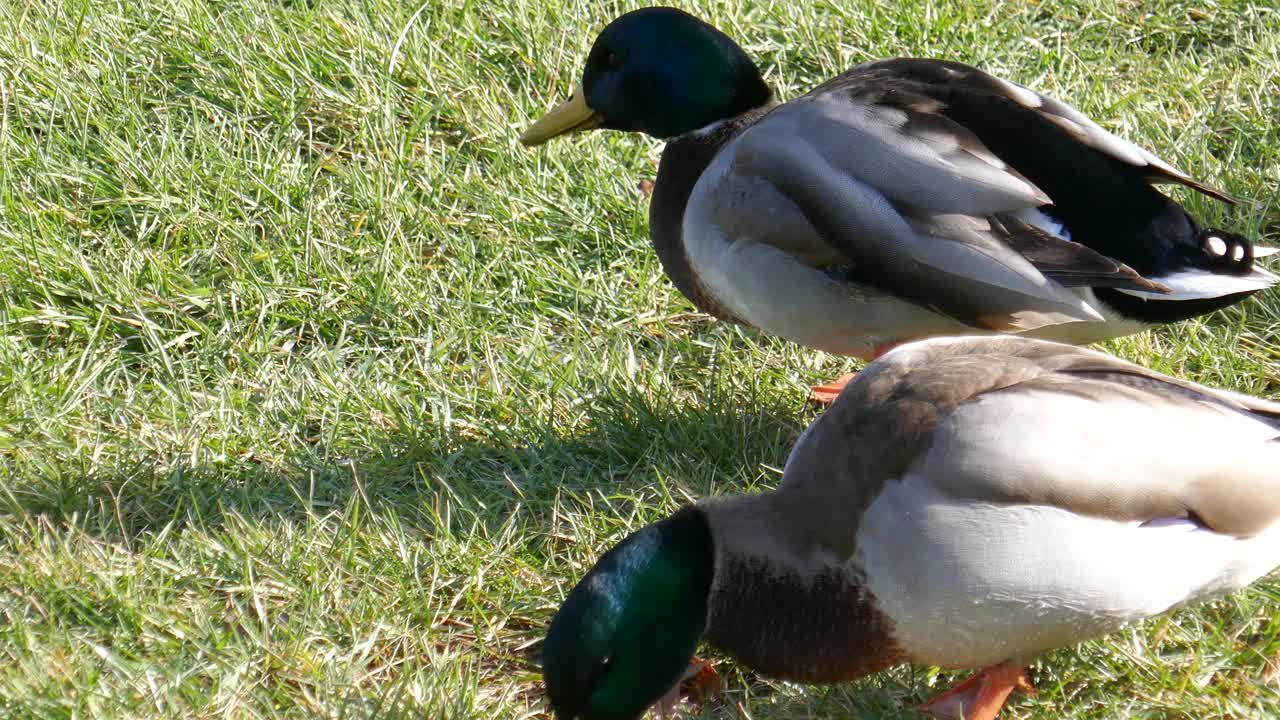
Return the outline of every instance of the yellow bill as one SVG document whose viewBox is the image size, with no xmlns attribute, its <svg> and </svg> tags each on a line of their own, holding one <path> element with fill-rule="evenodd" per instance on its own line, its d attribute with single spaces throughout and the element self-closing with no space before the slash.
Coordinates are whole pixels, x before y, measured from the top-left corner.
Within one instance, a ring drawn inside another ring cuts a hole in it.
<svg viewBox="0 0 1280 720">
<path fill-rule="evenodd" d="M 575 90 L 571 98 L 546 114 L 524 132 L 520 138 L 522 144 L 528 146 L 536 146 L 556 137 L 567 133 L 591 129 L 599 126 L 602 121 L 601 115 L 586 104 L 584 90 L 579 86 Z"/>
</svg>

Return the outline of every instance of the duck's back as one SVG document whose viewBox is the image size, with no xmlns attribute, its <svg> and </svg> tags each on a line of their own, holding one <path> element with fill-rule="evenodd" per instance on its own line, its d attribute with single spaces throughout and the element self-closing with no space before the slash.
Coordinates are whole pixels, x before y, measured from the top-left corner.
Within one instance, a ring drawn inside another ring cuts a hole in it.
<svg viewBox="0 0 1280 720">
<path fill-rule="evenodd" d="M 1248 585 L 1280 562 L 1280 406 L 1177 381 L 1091 351 L 1013 337 L 920 342 L 892 352 L 862 381 L 855 381 L 797 447 L 784 478 L 784 490 L 825 496 L 817 507 L 865 507 L 855 517 L 852 563 L 866 578 L 866 588 L 893 623 L 895 641 L 915 661 L 954 666 L 981 666 L 1083 640 L 1182 605 Z M 847 436 L 859 452 L 843 455 L 831 442 Z M 836 525 L 820 510 L 815 521 Z"/>
<path fill-rule="evenodd" d="M 861 65 L 813 90 L 810 97 L 836 97 L 850 107 L 874 106 L 899 110 L 915 137 L 933 136 L 943 143 L 959 143 L 975 155 L 992 155 L 1049 196 L 1053 217 L 1067 227 L 1073 240 L 1125 263 L 1147 277 L 1199 262 L 1198 228 L 1184 212 L 1151 185 L 1160 182 L 1182 184 L 1224 201 L 1233 202 L 1228 196 L 1191 178 L 1144 149 L 1105 131 L 1086 116 L 1065 103 L 959 63 L 924 59 L 901 58 Z"/>
<path fill-rule="evenodd" d="M 1229 203 L 1233 199 L 1181 172 L 1149 152 L 1106 131 L 1071 106 L 963 64 L 932 60 L 901 58 L 862 65 L 839 76 L 770 114 L 744 135 L 763 147 L 802 137 L 837 173 L 875 190 L 918 233 L 969 245 L 980 234 L 1019 254 L 1055 283 L 1076 289 L 1122 316 L 1146 323 L 1169 322 L 1221 308 L 1275 282 L 1275 277 L 1253 266 L 1254 245 L 1240 235 L 1220 230 L 1203 230 L 1186 211 L 1155 188 L 1156 183 L 1178 183 Z M 859 244 L 817 221 L 825 240 L 859 257 Z M 938 299 L 937 309 L 981 328 L 981 318 L 967 318 Z M 977 236 L 953 219 L 961 215 L 980 221 Z M 1161 287 L 1141 287 L 1133 283 L 1135 273 Z M 811 204 L 820 211 L 831 199 Z M 908 292 L 911 288 L 887 287 L 891 292 Z M 883 273 L 863 277 L 874 283 Z M 1104 259 L 1114 264 L 1108 273 Z"/>
</svg>

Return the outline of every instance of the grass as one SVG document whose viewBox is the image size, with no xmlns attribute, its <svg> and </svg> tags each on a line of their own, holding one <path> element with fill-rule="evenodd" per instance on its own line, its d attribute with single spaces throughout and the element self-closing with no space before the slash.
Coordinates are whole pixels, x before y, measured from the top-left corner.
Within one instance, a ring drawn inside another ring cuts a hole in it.
<svg viewBox="0 0 1280 720">
<path fill-rule="evenodd" d="M 7 717 L 544 717 L 536 656 L 546 623 L 573 582 L 611 543 L 696 496 L 772 487 L 791 444 L 817 411 L 803 402 L 807 385 L 845 369 L 848 363 L 704 318 L 672 289 L 649 246 L 641 179 L 653 177 L 657 143 L 603 132 L 529 152 L 517 146 L 517 132 L 567 91 L 598 28 L 631 3 L 342 0 L 184 0 L 39 3 L 16 0 L 0 8 L 0 317 L 0 713 Z M 791 3 L 697 2 L 698 10 L 743 42 L 786 98 L 861 60 L 909 53 L 967 60 L 1063 98 L 1192 173 L 1252 202 L 1232 211 L 1173 189 L 1204 220 L 1280 244 L 1280 13 L 1268 2 Z M 1280 716 L 1280 583 L 1271 580 L 1235 596 L 1045 657 L 1035 671 L 1041 695 L 1015 702 L 1007 718 L 1236 718 Z M 1111 343 L 1108 350 L 1181 376 L 1261 395 L 1280 393 L 1280 305 L 1274 294 L 1206 319 Z M 703 716 L 915 718 L 911 706 L 943 682 L 929 668 L 905 668 L 845 686 L 805 689 L 730 670 L 728 698 Z"/>
</svg>

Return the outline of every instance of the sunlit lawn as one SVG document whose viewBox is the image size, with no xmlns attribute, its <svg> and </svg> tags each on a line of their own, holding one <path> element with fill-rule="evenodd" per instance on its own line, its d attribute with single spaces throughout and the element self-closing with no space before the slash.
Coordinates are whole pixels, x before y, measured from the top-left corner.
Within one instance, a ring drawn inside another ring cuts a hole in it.
<svg viewBox="0 0 1280 720">
<path fill-rule="evenodd" d="M 9 717 L 529 717 L 543 714 L 537 657 L 544 627 L 566 591 L 606 546 L 693 497 L 773 487 L 791 444 L 818 410 L 805 402 L 807 387 L 850 364 L 701 316 L 670 286 L 648 245 L 643 179 L 652 178 L 659 145 L 647 139 L 602 133 L 528 152 L 515 142 L 520 129 L 569 90 L 596 30 L 631 3 L 281 0 L 38 3 L 0 2 L 0 580 L 0 714 Z M 966 60 L 1072 102 L 1110 128 L 1250 203 L 1232 210 L 1173 189 L 1202 220 L 1280 244 L 1280 11 L 1268 2 L 894 3 L 691 2 L 746 46 L 786 98 L 857 62 L 899 54 Z M 1240 595 L 1044 658 L 1034 671 L 1041 695 L 1015 701 L 1008 718 L 1239 718 L 1280 716 L 1280 584 L 1270 581 Z M 1108 350 L 1190 379 L 1264 395 L 1280 395 L 1280 305 L 1275 294 L 1207 319 L 1112 343 Z M 916 718 L 912 706 L 946 681 L 927 668 L 906 668 L 828 690 L 773 683 L 727 665 L 728 695 L 704 717 Z"/>
</svg>

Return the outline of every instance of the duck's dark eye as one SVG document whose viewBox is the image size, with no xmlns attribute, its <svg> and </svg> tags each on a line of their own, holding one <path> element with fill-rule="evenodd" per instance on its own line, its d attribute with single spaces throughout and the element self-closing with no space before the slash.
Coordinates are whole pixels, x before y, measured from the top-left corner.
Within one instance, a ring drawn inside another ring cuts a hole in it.
<svg viewBox="0 0 1280 720">
<path fill-rule="evenodd" d="M 589 675 L 588 686 L 593 687 L 597 686 L 600 681 L 608 672 L 612 662 L 612 656 L 606 656 L 591 670 Z"/>
<path fill-rule="evenodd" d="M 609 68 L 617 68 L 621 63 L 621 58 L 617 53 L 609 52 L 606 58 L 606 63 Z"/>
</svg>

